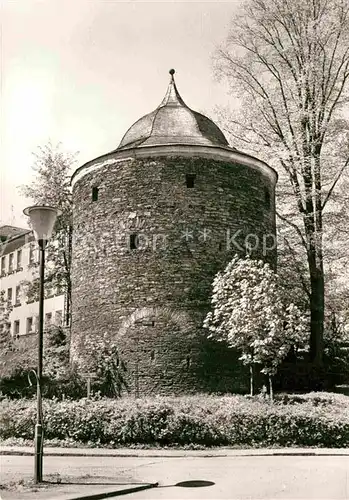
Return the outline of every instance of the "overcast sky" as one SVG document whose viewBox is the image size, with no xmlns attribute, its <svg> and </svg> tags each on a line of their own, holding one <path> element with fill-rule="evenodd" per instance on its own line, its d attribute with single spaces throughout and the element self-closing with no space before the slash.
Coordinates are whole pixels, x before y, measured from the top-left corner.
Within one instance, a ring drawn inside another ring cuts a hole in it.
<svg viewBox="0 0 349 500">
<path fill-rule="evenodd" d="M 227 103 L 229 98 L 223 86 L 214 80 L 212 68 L 212 54 L 216 46 L 225 39 L 233 12 L 238 8 L 238 1 L 193 2 L 156 2 L 104 0 L 2 0 L 1 22 L 2 26 L 1 57 L 2 61 L 1 116 L 1 223 L 25 226 L 25 218 L 21 213 L 28 201 L 20 196 L 17 186 L 31 180 L 32 152 L 49 141 L 62 142 L 65 150 L 79 151 L 79 164 L 116 148 L 127 129 L 140 117 L 156 108 L 164 96 L 169 80 L 168 69 L 176 68 L 176 82 L 184 101 L 194 109 L 211 115 L 215 105 Z"/>
</svg>

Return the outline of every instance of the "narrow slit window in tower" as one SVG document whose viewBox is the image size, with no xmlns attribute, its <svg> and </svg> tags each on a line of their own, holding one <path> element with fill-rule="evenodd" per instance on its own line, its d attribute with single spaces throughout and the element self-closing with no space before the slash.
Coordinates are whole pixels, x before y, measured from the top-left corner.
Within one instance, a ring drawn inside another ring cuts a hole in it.
<svg viewBox="0 0 349 500">
<path fill-rule="evenodd" d="M 137 249 L 138 243 L 138 238 L 137 234 L 130 234 L 130 239 L 129 241 L 130 249 L 133 250 Z"/>
<path fill-rule="evenodd" d="M 155 357 L 155 352 L 153 349 L 150 354 L 151 361 L 154 361 Z"/>
<path fill-rule="evenodd" d="M 270 208 L 271 203 L 271 199 L 269 190 L 266 187 L 264 190 L 265 200 L 265 204 L 267 208 Z"/>
<path fill-rule="evenodd" d="M 186 358 L 186 367 L 189 368 L 191 363 L 191 359 L 189 355 L 187 355 Z"/>
<path fill-rule="evenodd" d="M 196 175 L 194 174 L 186 174 L 186 184 L 187 188 L 194 188 L 194 186 Z"/>
<path fill-rule="evenodd" d="M 99 188 L 95 186 L 93 187 L 92 188 L 92 201 L 96 201 L 98 200 Z"/>
</svg>

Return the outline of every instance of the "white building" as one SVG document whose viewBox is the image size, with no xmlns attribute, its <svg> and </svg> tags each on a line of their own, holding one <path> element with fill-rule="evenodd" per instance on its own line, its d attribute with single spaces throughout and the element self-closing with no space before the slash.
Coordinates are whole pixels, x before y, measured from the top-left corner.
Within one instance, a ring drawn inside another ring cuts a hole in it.
<svg viewBox="0 0 349 500">
<path fill-rule="evenodd" d="M 24 335 L 33 333 L 37 331 L 39 307 L 38 301 L 29 301 L 26 292 L 25 282 L 32 282 L 38 274 L 36 265 L 38 261 L 39 253 L 38 247 L 35 241 L 32 231 L 7 225 L 0 227 L 0 252 L 1 256 L 0 281 L 0 289 L 5 292 L 5 297 L 12 309 L 9 319 L 11 326 L 11 332 L 14 338 Z M 63 320 L 65 301 L 65 296 L 57 290 L 46 288 L 45 292 L 44 313 L 44 326 L 46 327 L 51 324 L 61 325 Z"/>
</svg>

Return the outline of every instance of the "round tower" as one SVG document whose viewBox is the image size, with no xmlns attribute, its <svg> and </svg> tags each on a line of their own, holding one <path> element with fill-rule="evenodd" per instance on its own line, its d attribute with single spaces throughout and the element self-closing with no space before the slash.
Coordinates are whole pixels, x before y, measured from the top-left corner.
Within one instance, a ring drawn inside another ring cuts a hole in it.
<svg viewBox="0 0 349 500">
<path fill-rule="evenodd" d="M 234 371 L 238 369 L 230 350 L 207 340 L 201 324 L 210 306 L 211 284 L 216 273 L 224 268 L 234 254 L 246 255 L 246 249 L 274 264 L 276 260 L 275 233 L 275 187 L 277 175 L 266 163 L 230 147 L 221 130 L 208 118 L 190 109 L 179 95 L 171 69 L 171 80 L 164 99 L 154 111 L 138 120 L 126 133 L 117 149 L 78 168 L 72 177 L 74 238 L 73 247 L 72 294 L 73 306 L 71 352 L 73 360 L 84 367 L 89 357 L 106 340 L 116 343 L 124 369 L 125 388 L 136 396 L 152 393 L 176 394 L 184 392 L 236 390 L 240 382 Z"/>
</svg>

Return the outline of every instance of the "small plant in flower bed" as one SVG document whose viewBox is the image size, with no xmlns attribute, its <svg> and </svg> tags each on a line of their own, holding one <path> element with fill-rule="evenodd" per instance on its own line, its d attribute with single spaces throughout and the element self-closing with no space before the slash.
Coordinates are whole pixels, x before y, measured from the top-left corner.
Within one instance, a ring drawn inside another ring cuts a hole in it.
<svg viewBox="0 0 349 500">
<path fill-rule="evenodd" d="M 44 402 L 45 438 L 49 440 L 71 440 L 89 444 L 122 446 L 137 445 L 162 446 L 184 446 L 193 445 L 216 446 L 298 446 L 349 447 L 349 397 L 328 393 L 313 393 L 306 395 L 282 395 L 277 397 L 275 402 L 256 397 L 252 399 L 241 396 L 214 396 L 202 395 L 182 397 L 160 397 L 135 399 L 131 398 L 69 401 L 48 400 Z M 36 407 L 35 400 L 3 400 L 1 404 L 0 435 L 2 439 L 14 438 L 33 439 Z"/>
</svg>

